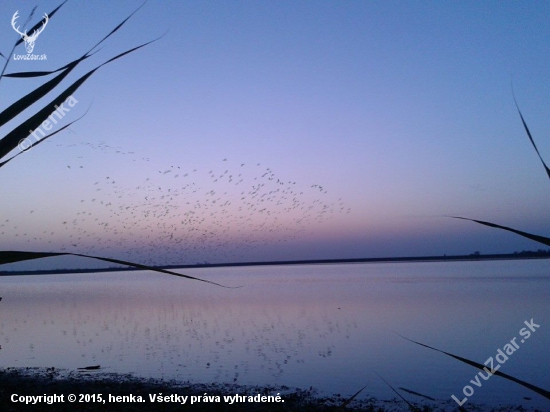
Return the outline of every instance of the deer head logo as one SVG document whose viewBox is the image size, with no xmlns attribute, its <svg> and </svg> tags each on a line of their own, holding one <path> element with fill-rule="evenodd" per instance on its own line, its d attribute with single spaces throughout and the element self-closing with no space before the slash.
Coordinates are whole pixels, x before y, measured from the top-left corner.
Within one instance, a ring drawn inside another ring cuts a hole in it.
<svg viewBox="0 0 550 412">
<path fill-rule="evenodd" d="M 18 18 L 18 11 L 16 11 L 12 18 L 12 21 L 11 21 L 13 29 L 18 33 L 25 42 L 25 47 L 28 54 L 32 53 L 34 48 L 35 42 L 40 33 L 44 30 L 49 20 L 48 16 L 45 12 L 44 20 L 40 29 L 34 31 L 32 35 L 28 36 L 26 29 L 23 34 L 15 25 Z"/>
</svg>

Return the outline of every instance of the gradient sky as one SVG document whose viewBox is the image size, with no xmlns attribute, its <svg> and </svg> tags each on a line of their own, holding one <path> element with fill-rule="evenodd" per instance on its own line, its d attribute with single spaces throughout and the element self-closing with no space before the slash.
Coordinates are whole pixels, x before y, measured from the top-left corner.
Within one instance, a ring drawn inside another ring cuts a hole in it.
<svg viewBox="0 0 550 412">
<path fill-rule="evenodd" d="M 165 34 L 160 40 L 100 69 L 73 95 L 78 102 L 60 123 L 86 115 L 67 130 L 25 153 L 0 170 L 0 237 L 3 250 L 64 251 L 97 254 L 155 264 L 292 259 L 341 258 L 511 252 L 543 246 L 507 233 L 445 216 L 456 215 L 489 221 L 548 236 L 550 232 L 550 183 L 526 136 L 514 104 L 511 86 L 543 157 L 550 162 L 550 2 L 473 1 L 436 2 L 366 1 L 191 2 L 175 1 L 148 1 L 129 22 L 61 84 L 66 87 L 87 71 L 120 52 Z M 142 3 L 131 0 L 113 2 L 68 0 L 37 39 L 34 54 L 47 54 L 47 61 L 10 61 L 6 72 L 55 69 L 80 56 Z M 3 1 L 0 5 L 1 52 L 7 56 L 18 36 L 9 22 L 17 9 L 23 25 L 35 2 Z M 26 80 L 1 79 L 0 110 L 40 83 Z M 61 2 L 39 1 L 32 25 Z M 7 133 L 18 123 L 10 122 L 2 132 Z M 79 259 L 70 265 L 89 264 Z M 22 44 L 15 53 L 25 54 Z M 24 114 L 37 112 L 38 105 Z"/>
</svg>

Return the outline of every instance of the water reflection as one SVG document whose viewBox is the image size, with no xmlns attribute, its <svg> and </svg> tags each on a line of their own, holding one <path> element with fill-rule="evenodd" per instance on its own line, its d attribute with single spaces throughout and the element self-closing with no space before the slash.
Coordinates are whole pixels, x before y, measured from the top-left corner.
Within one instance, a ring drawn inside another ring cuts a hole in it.
<svg viewBox="0 0 550 412">
<path fill-rule="evenodd" d="M 484 262 L 344 265 L 209 269 L 189 271 L 193 275 L 231 285 L 244 285 L 239 289 L 225 289 L 197 282 L 139 272 L 13 277 L 0 278 L 2 294 L 0 326 L 0 366 L 53 366 L 72 369 L 99 364 L 108 372 L 130 372 L 142 376 L 205 382 L 235 382 L 241 384 L 274 384 L 303 387 L 315 386 L 325 393 L 350 394 L 369 382 L 367 394 L 389 398 L 394 396 L 372 372 L 377 371 L 396 387 L 402 386 L 439 399 L 449 399 L 452 393 L 459 393 L 473 375 L 473 369 L 456 361 L 404 341 L 394 332 L 482 362 L 513 337 L 526 319 L 540 320 L 542 327 L 506 365 L 506 372 L 543 387 L 549 358 L 546 348 L 550 342 L 550 310 L 545 302 L 549 294 L 548 261 Z M 493 377 L 486 386 L 476 392 L 476 402 L 522 402 L 525 395 L 534 399 L 530 404 L 536 405 L 537 395 Z"/>
</svg>

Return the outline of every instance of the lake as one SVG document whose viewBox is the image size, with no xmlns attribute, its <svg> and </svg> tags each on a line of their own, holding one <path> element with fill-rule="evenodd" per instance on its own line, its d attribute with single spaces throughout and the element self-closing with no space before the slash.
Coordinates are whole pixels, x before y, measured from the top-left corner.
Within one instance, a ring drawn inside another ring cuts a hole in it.
<svg viewBox="0 0 550 412">
<path fill-rule="evenodd" d="M 548 390 L 550 357 L 550 260 L 511 260 L 507 261 L 386 263 L 275 266 L 187 269 L 180 272 L 239 288 L 231 289 L 156 273 L 137 271 L 99 273 L 0 277 L 0 366 L 37 366 L 73 369 L 99 363 L 105 372 L 132 373 L 138 376 L 201 382 L 226 382 L 247 385 L 284 385 L 303 388 L 315 387 L 322 394 L 341 394 L 348 397 L 367 384 L 360 397 L 394 398 L 395 394 L 376 374 L 380 375 L 395 388 L 401 387 L 441 400 L 464 399 L 463 388 L 468 384 L 474 391 L 467 402 L 498 404 L 513 404 L 550 409 L 550 400 L 496 375 L 481 381 L 481 388 L 471 383 L 479 371 L 450 357 L 405 340 L 400 335 L 436 348 L 483 363 L 515 338 L 518 349 L 501 364 L 501 371 Z M 521 343 L 520 331 L 531 318 L 538 327 Z M 413 401 L 421 400 L 416 396 L 402 391 L 404 397 Z"/>
</svg>

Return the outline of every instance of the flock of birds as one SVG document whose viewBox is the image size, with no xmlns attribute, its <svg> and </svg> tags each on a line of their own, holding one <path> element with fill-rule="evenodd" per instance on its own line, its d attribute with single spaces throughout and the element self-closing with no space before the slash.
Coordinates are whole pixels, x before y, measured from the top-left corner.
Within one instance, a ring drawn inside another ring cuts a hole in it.
<svg viewBox="0 0 550 412">
<path fill-rule="evenodd" d="M 132 166 L 119 168 L 112 174 L 95 174 L 85 197 L 74 197 L 70 200 L 75 206 L 72 215 L 65 215 L 60 222 L 50 222 L 47 228 L 37 223 L 34 230 L 21 230 L 20 223 L 7 219 L 0 223 L 1 237 L 11 236 L 18 240 L 31 244 L 38 250 L 44 250 L 43 245 L 52 250 L 87 254 L 131 260 L 150 265 L 159 265 L 246 260 L 247 252 L 258 247 L 276 245 L 293 241 L 318 224 L 350 211 L 341 198 L 333 199 L 327 189 L 319 184 L 304 185 L 284 177 L 261 163 L 248 164 L 224 158 L 212 163 L 210 167 L 188 169 L 176 164 L 152 171 L 150 159 L 141 157 L 137 166 L 135 154 L 105 144 L 75 143 L 70 146 L 100 150 L 116 156 L 123 154 L 132 156 Z M 75 156 L 66 167 L 68 173 L 83 173 L 87 167 L 83 156 Z M 41 219 L 49 219 L 47 210 L 42 212 Z M 31 207 L 28 214 L 33 215 L 36 211 Z M 38 234 L 36 228 L 43 229 Z"/>
</svg>

